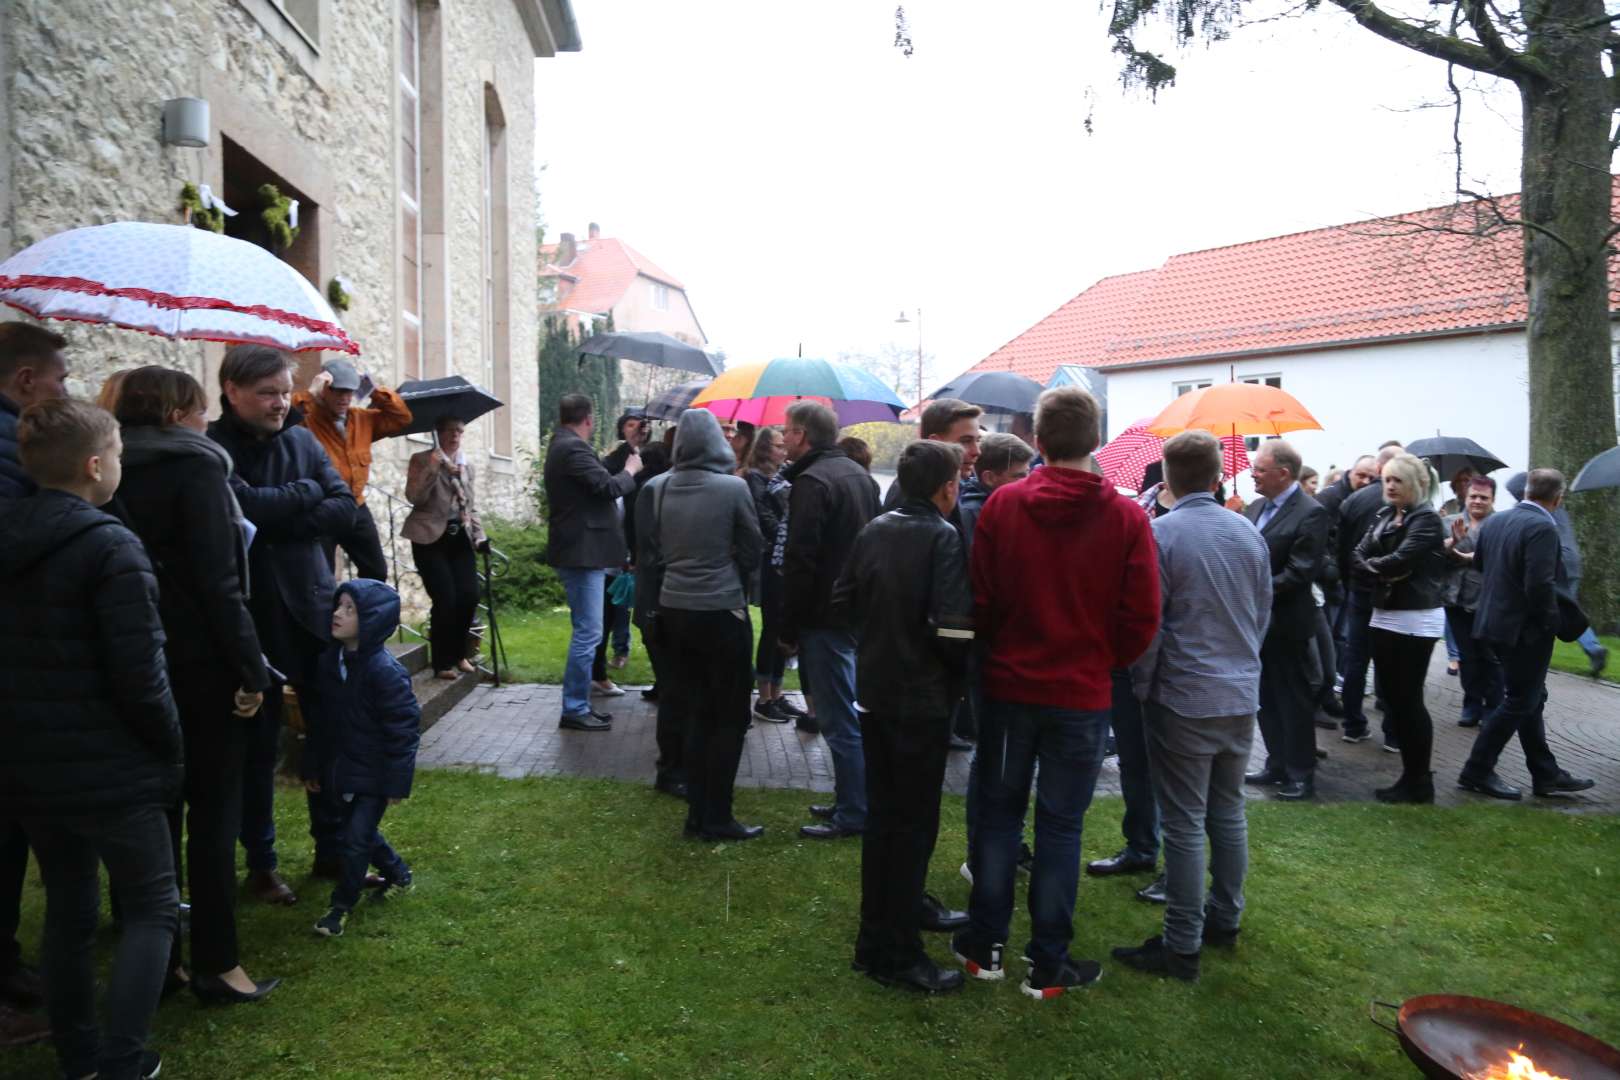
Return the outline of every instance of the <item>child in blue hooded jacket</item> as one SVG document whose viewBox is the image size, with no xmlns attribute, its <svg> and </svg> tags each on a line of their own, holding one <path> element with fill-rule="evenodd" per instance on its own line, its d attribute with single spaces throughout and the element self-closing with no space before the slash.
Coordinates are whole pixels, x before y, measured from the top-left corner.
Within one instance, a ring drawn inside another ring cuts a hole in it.
<svg viewBox="0 0 1620 1080">
<path fill-rule="evenodd" d="M 341 936 L 349 913 L 360 898 L 368 864 L 376 868 L 385 881 L 384 895 L 411 888 L 412 874 L 404 860 L 391 848 L 377 828 L 386 810 L 410 794 L 419 739 L 420 711 L 408 673 L 384 646 L 399 624 L 400 596 L 385 583 L 357 578 L 338 587 L 332 621 L 333 646 L 321 656 L 314 679 L 317 692 L 305 699 L 313 705 L 303 769 L 305 788 L 329 800 L 342 818 L 338 838 L 341 874 L 332 895 L 330 910 L 315 924 L 315 933 L 329 937 Z"/>
</svg>

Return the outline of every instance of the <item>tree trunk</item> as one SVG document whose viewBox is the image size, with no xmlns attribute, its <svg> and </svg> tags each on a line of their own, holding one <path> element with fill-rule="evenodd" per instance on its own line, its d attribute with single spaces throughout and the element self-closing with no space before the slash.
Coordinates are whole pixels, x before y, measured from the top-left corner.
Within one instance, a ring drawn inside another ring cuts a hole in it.
<svg viewBox="0 0 1620 1080">
<path fill-rule="evenodd" d="M 1520 78 L 1524 127 L 1522 191 L 1528 319 L 1530 431 L 1530 465 L 1557 468 L 1571 481 L 1585 460 L 1616 445 L 1616 433 L 1606 233 L 1612 224 L 1609 125 L 1615 103 L 1614 91 L 1600 64 L 1606 27 L 1603 0 L 1551 0 L 1535 14 L 1528 51 L 1551 76 Z M 1599 628 L 1612 630 L 1620 612 L 1620 509 L 1614 491 L 1573 496 L 1568 503 L 1585 558 L 1583 601 Z M 1590 21 L 1590 30 L 1571 29 Z"/>
</svg>

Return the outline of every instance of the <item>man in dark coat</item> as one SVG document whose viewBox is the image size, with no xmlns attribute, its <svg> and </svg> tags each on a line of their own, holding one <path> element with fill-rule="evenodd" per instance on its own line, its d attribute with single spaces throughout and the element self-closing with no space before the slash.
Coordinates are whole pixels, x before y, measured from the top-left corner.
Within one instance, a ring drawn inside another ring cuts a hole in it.
<svg viewBox="0 0 1620 1080">
<path fill-rule="evenodd" d="M 61 398 L 25 409 L 18 428 L 21 460 L 39 491 L 7 505 L 0 519 L 0 747 L 0 818 L 20 820 L 37 857 L 46 892 L 46 997 L 59 1061 L 65 1076 L 152 1076 L 157 1057 L 144 1049 L 148 1028 L 163 985 L 177 922 L 178 898 L 166 811 L 179 798 L 183 756 L 181 731 L 164 660 L 157 583 L 139 538 L 98 507 L 110 500 L 120 481 L 120 435 L 112 416 L 94 406 Z M 121 902 L 122 926 L 106 1004 L 107 1026 L 98 1033 L 92 947 L 100 896 L 99 864 L 105 864 Z"/>
<path fill-rule="evenodd" d="M 283 712 L 283 680 L 302 695 L 307 691 L 314 663 L 329 639 L 330 612 L 334 585 L 331 567 L 322 549 L 322 538 L 343 533 L 352 525 L 356 508 L 352 492 L 333 467 L 324 449 L 290 404 L 293 384 L 290 356 L 266 345 L 237 345 L 228 350 L 221 365 L 222 415 L 208 427 L 208 435 L 231 455 L 235 470 L 229 480 L 245 517 L 256 531 L 249 547 L 250 608 L 260 643 L 276 675 L 250 734 L 245 772 L 241 841 L 247 853 L 249 889 L 263 901 L 292 904 L 297 898 L 278 873 L 273 814 L 274 782 Z M 309 808 L 317 876 L 334 877 L 337 872 L 335 821 L 322 803 L 311 798 Z"/>
<path fill-rule="evenodd" d="M 1343 645 L 1339 650 L 1339 675 L 1342 680 L 1343 741 L 1353 743 L 1368 739 L 1370 726 L 1363 707 L 1366 687 L 1367 666 L 1370 658 L 1370 621 L 1372 613 L 1372 583 L 1359 576 L 1353 567 L 1351 558 L 1356 546 L 1373 524 L 1384 503 L 1381 483 L 1368 482 L 1339 503 L 1334 539 L 1341 581 L 1345 588 L 1345 602 L 1340 624 Z M 1401 444 L 1391 442 L 1381 448 L 1374 460 L 1374 480 L 1389 460 L 1402 451 Z M 1386 743 L 1389 737 L 1387 718 L 1383 724 Z"/>
<path fill-rule="evenodd" d="M 551 439 L 543 468 L 548 520 L 547 560 L 563 582 L 571 614 L 572 630 L 564 676 L 559 728 L 586 731 L 608 731 L 612 715 L 592 709 L 590 698 L 591 666 L 602 633 L 605 570 L 624 566 L 627 552 L 615 500 L 631 493 L 642 458 L 633 446 L 626 452 L 622 471 L 612 474 L 592 449 L 590 439 L 595 430 L 592 400 L 584 395 L 568 394 L 559 402 L 559 425 Z"/>
<path fill-rule="evenodd" d="M 0 322 L 0 502 L 32 494 L 36 487 L 20 465 L 17 440 L 17 420 L 22 409 L 37 402 L 66 397 L 67 362 L 63 350 L 67 339 L 36 325 L 20 322 Z M 43 1002 L 43 987 L 35 970 L 22 962 L 20 946 L 16 939 L 28 854 L 27 840 L 19 824 L 0 815 L 0 1046 L 19 1045 L 48 1037 L 49 1027 L 41 1018 L 21 1010 L 37 1009 Z"/>
<path fill-rule="evenodd" d="M 972 597 L 960 540 L 943 515 L 956 506 L 960 449 L 937 442 L 918 441 L 906 446 L 898 461 L 898 480 L 906 497 L 901 506 L 865 526 L 833 593 L 834 610 L 858 631 L 857 689 L 869 801 L 868 827 L 862 843 L 860 930 L 855 944 L 855 964 L 875 980 L 929 992 L 956 990 L 964 984 L 961 972 L 943 970 L 924 952 L 920 929 L 952 929 L 966 922 L 965 915 L 939 916 L 940 904 L 924 892 L 928 863 L 937 840 L 941 790 L 948 750 L 950 712 L 963 687 L 973 635 Z"/>
<path fill-rule="evenodd" d="M 1275 440 L 1264 442 L 1252 461 L 1253 482 L 1261 497 L 1247 507 L 1247 517 L 1258 527 L 1270 553 L 1272 580 L 1272 617 L 1261 649 L 1260 724 L 1268 755 L 1265 768 L 1244 778 L 1250 784 L 1275 786 L 1278 799 L 1297 800 L 1314 798 L 1315 739 L 1311 644 L 1316 632 L 1317 610 L 1311 587 L 1325 554 L 1330 523 L 1328 514 L 1297 482 L 1303 461 L 1290 444 Z"/>
<path fill-rule="evenodd" d="M 1475 743 L 1457 781 L 1460 788 L 1504 799 L 1518 800 L 1523 792 L 1503 782 L 1494 770 L 1503 748 L 1517 732 L 1538 798 L 1587 790 L 1595 781 L 1575 778 L 1560 768 L 1546 740 L 1544 707 L 1547 696 L 1545 682 L 1559 622 L 1559 592 L 1568 590 L 1555 515 L 1563 500 L 1564 478 L 1557 470 L 1539 469 L 1529 472 L 1522 502 L 1511 511 L 1488 516 L 1476 536 L 1473 566 L 1482 576 L 1482 586 L 1474 617 L 1474 637 L 1494 650 L 1501 660 L 1506 684 L 1502 704 L 1482 721 Z"/>
<path fill-rule="evenodd" d="M 878 513 L 878 498 L 869 474 L 837 447 L 837 414 L 821 403 L 805 401 L 789 406 L 783 437 L 791 463 L 781 475 L 792 484 L 783 570 L 783 615 L 778 640 L 785 653 L 801 655 L 801 671 L 834 763 L 834 804 L 810 806 L 810 814 L 821 821 L 801 827 L 801 835 L 814 839 L 833 839 L 860 834 L 866 826 L 867 802 L 864 759 L 855 711 L 856 640 L 832 610 L 832 591 L 860 532 Z"/>
</svg>

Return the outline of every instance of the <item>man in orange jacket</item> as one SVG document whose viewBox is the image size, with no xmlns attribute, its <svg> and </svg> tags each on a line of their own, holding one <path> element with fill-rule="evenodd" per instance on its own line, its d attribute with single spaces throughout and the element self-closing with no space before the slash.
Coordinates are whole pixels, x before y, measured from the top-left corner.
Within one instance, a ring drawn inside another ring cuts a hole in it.
<svg viewBox="0 0 1620 1080">
<path fill-rule="evenodd" d="M 388 569 L 374 519 L 365 505 L 364 489 L 368 480 L 374 442 L 400 433 L 413 421 L 410 409 L 395 391 L 377 385 L 371 390 L 369 408 L 354 407 L 354 399 L 361 383 L 359 371 L 347 361 L 336 359 L 325 362 L 307 390 L 294 393 L 292 405 L 299 415 L 288 422 L 301 422 L 316 436 L 339 474 L 351 489 L 357 506 L 354 522 L 346 534 L 322 537 L 322 545 L 335 571 L 335 550 L 340 544 L 353 563 L 358 577 L 387 581 Z"/>
</svg>

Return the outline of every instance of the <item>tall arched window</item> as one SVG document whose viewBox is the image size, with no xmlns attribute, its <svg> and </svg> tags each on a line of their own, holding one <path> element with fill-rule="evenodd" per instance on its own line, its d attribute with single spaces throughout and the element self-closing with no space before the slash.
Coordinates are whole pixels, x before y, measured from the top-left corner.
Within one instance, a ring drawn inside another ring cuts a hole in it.
<svg viewBox="0 0 1620 1080">
<path fill-rule="evenodd" d="M 400 181 L 399 281 L 400 317 L 399 380 L 422 378 L 422 304 L 421 121 L 422 117 L 420 17 L 417 0 L 398 0 L 400 47 L 399 79 Z"/>
<path fill-rule="evenodd" d="M 483 170 L 482 232 L 483 244 L 483 347 L 486 379 L 493 394 L 509 406 L 491 413 L 491 454 L 509 459 L 513 453 L 512 414 L 512 382 L 510 348 L 510 288 L 508 238 L 508 212 L 509 198 L 505 119 L 495 89 L 486 83 Z"/>
</svg>

